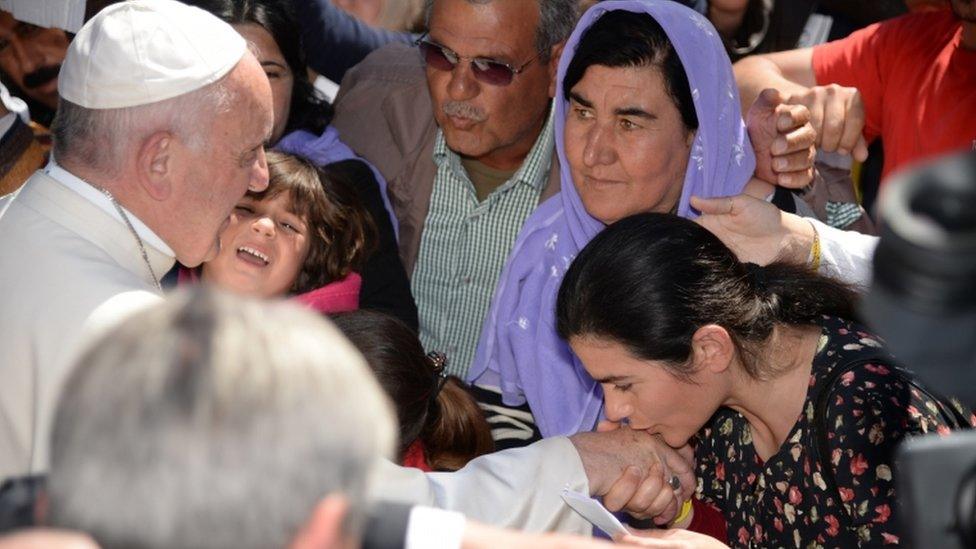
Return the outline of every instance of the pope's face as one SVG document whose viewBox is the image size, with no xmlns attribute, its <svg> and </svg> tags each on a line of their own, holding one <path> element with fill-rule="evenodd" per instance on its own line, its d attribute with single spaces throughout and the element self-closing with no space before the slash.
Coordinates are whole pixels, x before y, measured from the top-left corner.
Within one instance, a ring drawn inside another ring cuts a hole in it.
<svg viewBox="0 0 976 549">
<path fill-rule="evenodd" d="M 191 268 L 216 257 L 219 250 L 219 235 L 228 222 L 228 217 L 236 204 L 248 190 L 258 192 L 268 188 L 268 170 L 264 152 L 264 145 L 271 135 L 273 122 L 272 97 L 268 80 L 256 59 L 249 52 L 229 75 L 228 85 L 234 89 L 232 104 L 225 112 L 216 115 L 210 127 L 206 145 L 198 150 L 186 148 L 176 187 L 178 195 L 174 197 L 174 208 L 179 214 L 174 216 L 173 223 L 178 226 L 175 237 L 176 242 L 170 244 L 180 262 Z"/>
</svg>

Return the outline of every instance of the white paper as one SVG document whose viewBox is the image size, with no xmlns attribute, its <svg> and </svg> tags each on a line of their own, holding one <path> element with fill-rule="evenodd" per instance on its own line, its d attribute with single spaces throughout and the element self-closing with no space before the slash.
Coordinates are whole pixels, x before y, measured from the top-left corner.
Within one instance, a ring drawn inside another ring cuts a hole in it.
<svg viewBox="0 0 976 549">
<path fill-rule="evenodd" d="M 623 535 L 629 533 L 625 526 L 609 511 L 598 501 L 584 494 L 564 488 L 561 494 L 562 499 L 575 511 L 591 523 L 612 536 Z"/>
</svg>

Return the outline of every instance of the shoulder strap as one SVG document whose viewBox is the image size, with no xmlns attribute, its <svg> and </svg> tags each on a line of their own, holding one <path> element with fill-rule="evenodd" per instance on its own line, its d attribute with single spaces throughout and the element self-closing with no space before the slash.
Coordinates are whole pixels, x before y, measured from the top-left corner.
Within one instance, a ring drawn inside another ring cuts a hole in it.
<svg viewBox="0 0 976 549">
<path fill-rule="evenodd" d="M 831 454 L 829 445 L 827 419 L 827 408 L 830 402 L 830 396 L 837 381 L 842 375 L 866 364 L 877 362 L 881 362 L 894 371 L 909 387 L 918 391 L 924 396 L 936 403 L 943 418 L 954 429 L 972 429 L 969 421 L 956 406 L 947 403 L 947 399 L 936 396 L 917 381 L 911 373 L 900 367 L 893 365 L 891 355 L 872 354 L 857 358 L 833 369 L 825 380 L 823 387 L 819 393 L 815 402 L 813 425 L 816 444 L 815 449 L 816 455 L 828 493 L 834 496 L 838 504 L 846 511 L 838 489 L 830 460 Z"/>
</svg>

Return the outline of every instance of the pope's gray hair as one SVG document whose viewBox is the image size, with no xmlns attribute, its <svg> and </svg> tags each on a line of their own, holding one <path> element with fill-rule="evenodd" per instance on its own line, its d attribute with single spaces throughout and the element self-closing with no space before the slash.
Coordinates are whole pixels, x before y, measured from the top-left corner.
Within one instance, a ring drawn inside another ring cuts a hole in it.
<svg viewBox="0 0 976 549">
<path fill-rule="evenodd" d="M 366 490 L 380 458 L 392 455 L 397 430 L 392 408 L 360 354 L 327 319 L 285 303 L 260 302 L 200 289 L 173 294 L 166 302 L 134 316 L 90 345 L 65 385 L 53 428 L 49 489 L 51 525 L 87 532 L 105 549 L 189 547 L 205 549 L 286 547 L 321 501 L 328 494 L 342 494 L 350 504 L 344 533 L 358 537 L 363 525 Z"/>
<path fill-rule="evenodd" d="M 209 145 L 209 130 L 215 117 L 229 111 L 234 103 L 235 91 L 226 77 L 197 90 L 155 103 L 119 109 L 89 109 L 61 98 L 52 127 L 54 157 L 60 161 L 68 160 L 108 176 L 119 174 L 131 148 L 140 144 L 147 137 L 159 131 L 170 131 L 196 151 Z"/>
<path fill-rule="evenodd" d="M 535 36 L 535 43 L 536 51 L 540 53 L 539 59 L 543 62 L 549 62 L 551 55 L 551 51 L 554 46 L 568 39 L 577 23 L 580 13 L 579 0 L 534 0 L 538 2 L 540 15 L 538 27 Z M 426 20 L 429 29 L 430 17 L 435 0 L 425 0 Z M 473 4 L 488 4 L 494 0 L 465 0 Z"/>
</svg>

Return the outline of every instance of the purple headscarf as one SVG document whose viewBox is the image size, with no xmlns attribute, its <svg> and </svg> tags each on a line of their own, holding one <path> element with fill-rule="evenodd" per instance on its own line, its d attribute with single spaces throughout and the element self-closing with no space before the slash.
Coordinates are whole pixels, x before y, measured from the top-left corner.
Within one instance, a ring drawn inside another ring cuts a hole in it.
<svg viewBox="0 0 976 549">
<path fill-rule="evenodd" d="M 594 5 L 583 16 L 568 41 L 559 64 L 555 122 L 555 136 L 562 177 L 560 194 L 543 203 L 526 221 L 502 275 L 482 333 L 476 357 L 467 378 L 480 385 L 501 387 L 504 403 L 515 406 L 528 402 L 543 437 L 565 435 L 592 429 L 601 415 L 603 397 L 599 385 L 590 377 L 555 329 L 555 303 L 563 276 L 578 252 L 605 226 L 586 212 L 572 180 L 565 152 L 563 131 L 567 110 L 562 84 L 582 34 L 605 12 L 621 10 L 649 14 L 660 24 L 673 44 L 688 77 L 699 125 L 691 150 L 678 210 L 680 216 L 691 217 L 696 215 L 688 203 L 692 195 L 709 197 L 739 194 L 755 171 L 755 158 L 740 111 L 739 98 L 729 59 L 714 27 L 699 13 L 670 0 L 607 0 Z"/>
<path fill-rule="evenodd" d="M 346 160 L 358 160 L 364 162 L 371 170 L 380 188 L 381 197 L 392 222 L 395 236 L 398 240 L 398 222 L 387 194 L 387 183 L 379 171 L 370 163 L 357 155 L 345 144 L 340 139 L 339 132 L 332 126 L 328 126 L 321 136 L 317 136 L 305 130 L 296 130 L 283 137 L 273 148 L 277 150 L 302 157 L 317 165 L 322 166 Z"/>
</svg>

